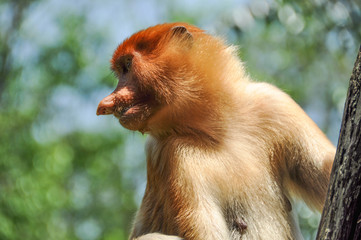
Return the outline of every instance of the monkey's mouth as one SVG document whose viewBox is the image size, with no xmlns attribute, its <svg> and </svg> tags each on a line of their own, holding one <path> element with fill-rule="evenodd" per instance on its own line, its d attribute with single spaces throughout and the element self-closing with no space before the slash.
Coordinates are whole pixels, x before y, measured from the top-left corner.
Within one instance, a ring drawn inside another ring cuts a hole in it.
<svg viewBox="0 0 361 240">
<path fill-rule="evenodd" d="M 120 106 L 116 108 L 113 114 L 116 118 L 120 119 L 120 120 L 125 117 L 129 117 L 131 115 L 135 114 L 140 111 L 144 107 L 143 105 L 145 104 L 138 103 L 137 104 L 133 104 L 126 106 Z"/>
<path fill-rule="evenodd" d="M 128 110 L 129 110 L 135 106 L 133 105 L 129 105 L 131 106 L 127 106 L 117 107 L 119 108 L 115 109 L 114 114 L 114 116 L 118 118 L 118 119 L 120 118 L 128 112 Z"/>
</svg>

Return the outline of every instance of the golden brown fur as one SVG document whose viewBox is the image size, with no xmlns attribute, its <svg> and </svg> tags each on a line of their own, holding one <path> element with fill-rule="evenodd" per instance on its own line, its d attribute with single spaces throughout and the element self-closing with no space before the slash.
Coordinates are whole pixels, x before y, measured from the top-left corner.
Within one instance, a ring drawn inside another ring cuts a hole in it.
<svg viewBox="0 0 361 240">
<path fill-rule="evenodd" d="M 321 211 L 326 194 L 335 148 L 302 109 L 287 95 L 269 84 L 252 82 L 246 74 L 234 48 L 225 45 L 222 40 L 207 34 L 195 27 L 184 23 L 174 23 L 155 26 L 139 32 L 123 42 L 116 50 L 112 59 L 112 67 L 120 80 L 116 90 L 99 104 L 97 114 L 114 114 L 125 128 L 150 134 L 147 145 L 147 186 L 141 206 L 137 214 L 130 239 L 177 239 L 173 235 L 192 240 L 201 239 L 300 239 L 300 234 L 292 216 L 290 199 L 294 196 L 302 198 L 310 207 Z"/>
</svg>

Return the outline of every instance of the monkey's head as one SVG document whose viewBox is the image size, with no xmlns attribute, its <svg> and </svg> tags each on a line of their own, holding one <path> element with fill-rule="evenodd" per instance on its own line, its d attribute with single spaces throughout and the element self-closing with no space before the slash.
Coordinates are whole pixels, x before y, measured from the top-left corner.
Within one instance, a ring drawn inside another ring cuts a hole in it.
<svg viewBox="0 0 361 240">
<path fill-rule="evenodd" d="M 226 48 L 219 40 L 208 35 L 202 30 L 194 26 L 183 23 L 160 24 L 143 30 L 133 35 L 117 47 L 111 60 L 111 67 L 118 79 L 118 83 L 116 89 L 98 104 L 97 115 L 112 114 L 118 118 L 122 126 L 131 130 L 137 130 L 141 132 L 146 132 L 161 127 L 169 126 L 187 116 L 191 116 L 194 121 L 195 116 L 205 110 L 204 101 L 209 105 L 210 96 L 219 90 L 206 91 L 210 88 L 215 88 L 213 83 L 209 81 L 219 70 L 219 65 L 211 59 L 218 59 L 212 52 L 220 52 Z M 221 58 L 220 62 L 224 62 Z"/>
</svg>

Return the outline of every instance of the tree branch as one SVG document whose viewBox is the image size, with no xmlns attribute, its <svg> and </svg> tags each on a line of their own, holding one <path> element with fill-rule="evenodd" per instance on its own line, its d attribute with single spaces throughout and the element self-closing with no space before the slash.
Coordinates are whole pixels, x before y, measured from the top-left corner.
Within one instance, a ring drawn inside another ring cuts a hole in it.
<svg viewBox="0 0 361 240">
<path fill-rule="evenodd" d="M 350 239 L 361 239 L 361 147 L 361 70 L 361 45 L 359 51 L 350 80 L 344 111 L 342 124 L 334 163 L 331 175 L 329 189 L 318 232 L 317 239 L 335 239 L 339 240 Z"/>
</svg>

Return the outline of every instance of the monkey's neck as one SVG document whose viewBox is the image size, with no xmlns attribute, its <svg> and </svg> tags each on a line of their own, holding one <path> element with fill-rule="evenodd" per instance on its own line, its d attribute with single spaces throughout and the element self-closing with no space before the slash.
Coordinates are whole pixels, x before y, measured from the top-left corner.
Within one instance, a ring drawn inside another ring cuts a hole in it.
<svg viewBox="0 0 361 240">
<path fill-rule="evenodd" d="M 221 115 L 212 110 L 209 109 L 204 111 L 195 113 L 191 112 L 180 115 L 175 114 L 171 118 L 166 120 L 159 124 L 156 128 L 152 129 L 149 133 L 154 137 L 158 139 L 163 140 L 174 137 L 180 137 L 183 139 L 187 138 L 199 144 L 200 143 L 206 145 L 215 145 L 220 143 L 224 137 L 226 133 L 226 129 L 224 129 L 225 124 L 224 123 L 225 121 Z"/>
<path fill-rule="evenodd" d="M 169 105 L 161 109 L 148 123 L 149 130 L 148 133 L 159 139 L 165 139 L 171 136 L 188 136 L 191 138 L 203 143 L 216 144 L 222 141 L 225 136 L 226 136 L 228 129 L 224 127 L 232 126 L 233 115 L 239 112 L 238 110 L 240 103 L 237 99 L 241 99 L 242 94 L 237 91 L 237 95 L 231 92 L 227 92 L 227 88 L 220 86 L 215 94 L 205 94 L 201 97 L 188 101 L 186 105 L 177 106 Z M 236 86 L 231 90 L 241 89 Z"/>
</svg>

